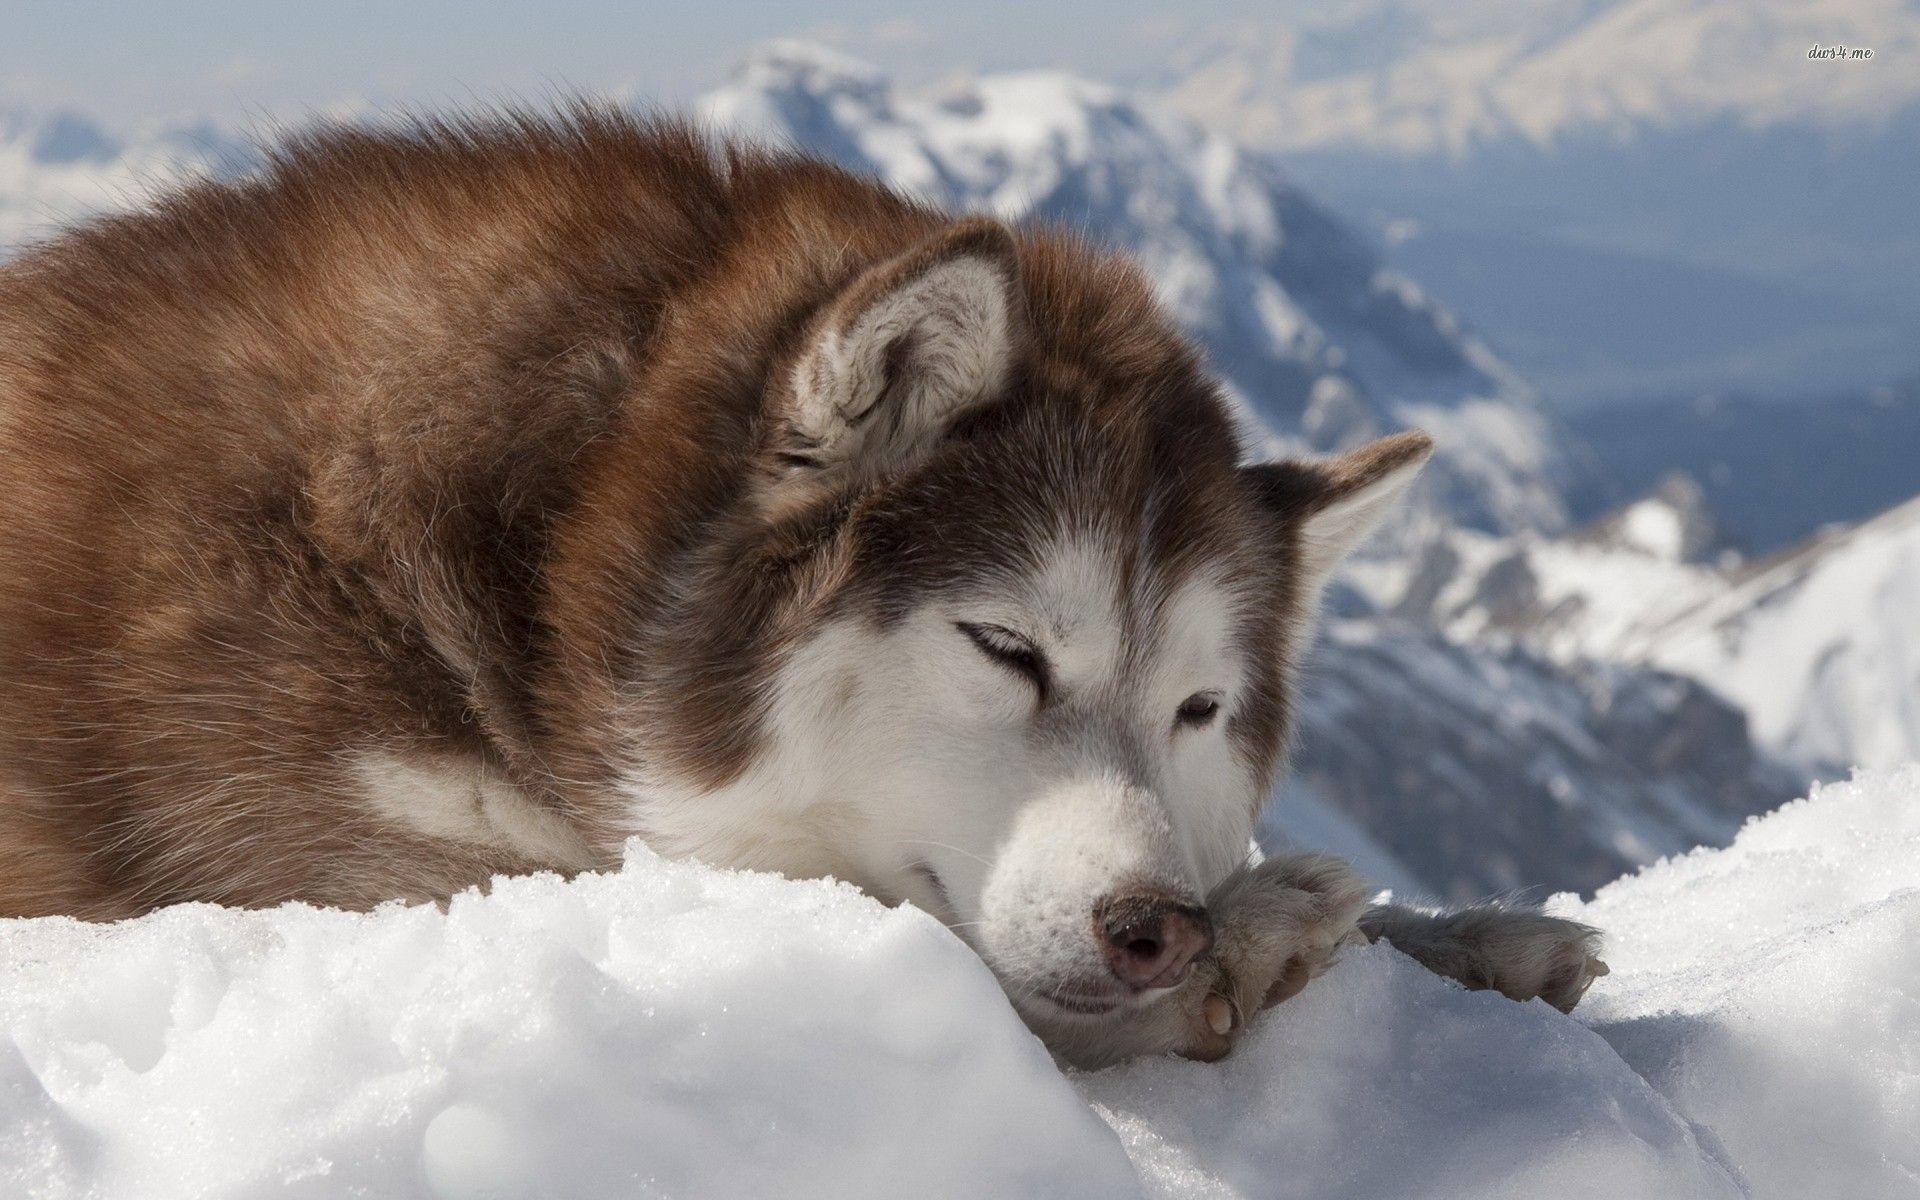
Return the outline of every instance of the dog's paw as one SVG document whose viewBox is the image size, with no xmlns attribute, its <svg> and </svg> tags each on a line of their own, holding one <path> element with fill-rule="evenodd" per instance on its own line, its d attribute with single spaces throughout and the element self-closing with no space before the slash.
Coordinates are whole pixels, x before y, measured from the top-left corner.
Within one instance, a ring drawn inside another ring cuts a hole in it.
<svg viewBox="0 0 1920 1200">
<path fill-rule="evenodd" d="M 1212 1062 L 1226 1055 L 1257 1012 L 1292 997 L 1333 963 L 1341 946 L 1362 939 L 1357 923 L 1368 898 L 1368 887 L 1344 861 L 1324 854 L 1282 856 L 1235 873 L 1212 891 L 1207 902 L 1215 933 L 1215 947 L 1174 999 L 1183 1020 L 1185 1041 L 1178 1051 L 1186 1057 Z"/>
<path fill-rule="evenodd" d="M 1371 910 L 1361 920 L 1368 939 L 1384 938 L 1430 969 L 1475 989 L 1491 989 L 1519 1001 L 1541 998 L 1565 1013 L 1572 1010 L 1595 980 L 1610 971 L 1599 955 L 1602 937 L 1597 929 L 1532 909 L 1499 905 L 1479 905 L 1451 912 L 1429 913 L 1395 907 Z"/>
<path fill-rule="evenodd" d="M 1492 969 L 1492 987 L 1517 1001 L 1539 997 L 1563 1012 L 1571 1012 L 1595 980 L 1609 973 L 1609 966 L 1600 958 L 1601 932 L 1586 925 L 1529 910 L 1513 910 L 1505 913 L 1486 934 L 1484 953 Z"/>
</svg>

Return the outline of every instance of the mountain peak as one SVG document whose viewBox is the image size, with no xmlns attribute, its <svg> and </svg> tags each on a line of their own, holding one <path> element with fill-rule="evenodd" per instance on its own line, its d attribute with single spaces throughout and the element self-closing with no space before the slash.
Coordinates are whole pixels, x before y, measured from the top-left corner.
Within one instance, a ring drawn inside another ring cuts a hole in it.
<svg viewBox="0 0 1920 1200">
<path fill-rule="evenodd" d="M 1685 472 L 1672 472 L 1645 495 L 1593 523 L 1580 537 L 1583 542 L 1632 550 L 1666 562 L 1703 563 L 1732 551 L 1731 543 L 1698 482 Z"/>
<path fill-rule="evenodd" d="M 837 92 L 884 92 L 888 86 L 887 79 L 878 67 L 819 43 L 796 39 L 774 39 L 755 46 L 740 58 L 731 74 L 735 82 L 758 88 L 788 88 L 818 93 Z"/>
<path fill-rule="evenodd" d="M 1173 315 L 1201 340 L 1265 449 L 1341 450 L 1351 438 L 1415 425 L 1436 434 L 1441 446 L 1423 491 L 1428 511 L 1491 530 L 1558 529 L 1566 522 L 1561 490 L 1578 473 L 1524 384 L 1417 288 L 1387 270 L 1367 241 L 1296 188 L 1274 163 L 1124 90 L 1057 72 L 996 73 L 921 92 L 897 88 L 872 68 L 820 47 L 783 41 L 760 47 L 702 107 L 719 127 L 803 148 L 947 208 L 1063 224 L 1132 253 Z"/>
<path fill-rule="evenodd" d="M 50 164 L 107 163 L 120 156 L 123 150 L 121 143 L 90 118 L 76 113 L 63 111 L 54 113 L 39 124 L 33 135 L 28 151 L 33 161 Z"/>
</svg>

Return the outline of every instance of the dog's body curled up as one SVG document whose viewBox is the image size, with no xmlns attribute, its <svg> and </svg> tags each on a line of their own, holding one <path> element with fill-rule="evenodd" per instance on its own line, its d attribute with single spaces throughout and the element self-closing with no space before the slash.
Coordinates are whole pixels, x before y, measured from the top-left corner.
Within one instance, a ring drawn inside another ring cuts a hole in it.
<svg viewBox="0 0 1920 1200">
<path fill-rule="evenodd" d="M 565 116 L 317 133 L 278 150 L 256 175 L 196 185 L 31 248 L 0 268 L 0 915 L 128 916 L 171 902 L 370 904 L 447 895 L 502 872 L 607 868 L 636 833 L 663 853 L 798 875 L 831 874 L 942 916 L 980 951 L 1035 1029 L 1078 1062 L 1155 1048 L 1221 1054 L 1249 1008 L 1292 991 L 1358 931 L 1385 935 L 1468 982 L 1571 1004 L 1592 974 L 1590 931 L 1527 914 L 1480 913 L 1480 926 L 1363 909 L 1363 891 L 1342 865 L 1310 856 L 1246 868 L 1246 845 L 1287 740 L 1289 685 L 1325 577 L 1412 480 L 1427 439 L 1403 433 L 1332 460 L 1246 466 L 1217 389 L 1131 265 L 1054 233 L 944 216 L 814 160 L 711 143 L 687 128 L 583 109 Z"/>
</svg>

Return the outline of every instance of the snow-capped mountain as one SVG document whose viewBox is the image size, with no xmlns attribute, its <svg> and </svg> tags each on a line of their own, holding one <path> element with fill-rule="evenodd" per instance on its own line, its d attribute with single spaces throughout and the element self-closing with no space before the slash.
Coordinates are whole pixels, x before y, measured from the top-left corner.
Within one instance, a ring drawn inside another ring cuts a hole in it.
<svg viewBox="0 0 1920 1200">
<path fill-rule="evenodd" d="M 1626 660 L 1644 643 L 1648 630 L 1726 592 L 1739 559 L 1723 543 L 1695 485 L 1681 475 L 1569 537 L 1494 537 L 1467 530 L 1450 530 L 1404 560 L 1368 565 L 1354 577 L 1374 601 L 1399 616 L 1439 630 L 1458 643 L 1503 647 L 1517 643 L 1560 664 Z"/>
<path fill-rule="evenodd" d="M 1854 766 L 1885 766 L 1920 758 L 1920 497 L 1855 526 L 1829 531 L 1778 555 L 1750 563 L 1723 547 L 1696 487 L 1681 477 L 1571 537 L 1495 538 L 1459 530 L 1436 540 L 1410 560 L 1372 565 L 1355 578 L 1376 602 L 1456 643 L 1495 652 L 1518 646 L 1572 671 L 1598 662 L 1668 672 L 1696 681 L 1747 714 L 1755 740 L 1806 773 L 1833 773 Z"/>
<path fill-rule="evenodd" d="M 1269 836 L 1291 835 L 1348 855 L 1389 885 L 1403 879 L 1447 899 L 1468 900 L 1514 889 L 1591 890 L 1618 872 L 1704 844 L 1725 844 L 1747 816 L 1775 806 L 1801 791 L 1805 780 L 1753 745 L 1741 710 L 1696 681 L 1642 666 L 1580 661 L 1562 666 L 1523 647 L 1455 643 L 1393 620 L 1348 620 L 1329 624 L 1303 684 L 1303 708 L 1292 776 L 1269 812 Z M 1329 837 L 1327 809 L 1340 824 Z"/>
<path fill-rule="evenodd" d="M 234 169 L 253 160 L 248 144 L 209 123 L 152 128 L 127 137 L 108 130 L 83 114 L 61 111 L 42 113 L 0 110 L 0 255 L 9 247 L 50 232 L 78 216 L 126 207 L 154 188 L 209 169 Z"/>
<path fill-rule="evenodd" d="M 1360 147 L 1397 153 L 1462 153 L 1478 145 L 1516 140 L 1541 145 L 1581 132 L 1623 139 L 1644 130 L 1727 121 L 1751 128 L 1808 123 L 1847 128 L 1877 122 L 1920 99 L 1920 75 L 1893 67 L 1920 51 L 1920 12 L 1898 0 L 1594 0 L 1547 4 L 1386 0 L 1380 3 L 1338 6 L 1295 23 L 1240 26 L 1203 33 L 1184 49 L 1192 68 L 1174 91 L 1183 107 L 1257 142 L 1297 149 Z M 1871 50 L 1873 59 L 1858 62 L 1808 59 L 1810 49 L 1842 47 Z"/>
<path fill-rule="evenodd" d="M 1649 493 L 1596 521 L 1576 539 L 1586 544 L 1630 550 L 1662 561 L 1696 563 L 1717 560 L 1730 565 L 1740 554 L 1698 482 L 1682 471 L 1672 471 Z"/>
<path fill-rule="evenodd" d="M 778 42 L 748 57 L 703 107 L 722 126 L 817 152 L 946 206 L 1059 222 L 1134 251 L 1171 307 L 1202 340 L 1238 398 L 1281 440 L 1326 450 L 1408 424 L 1427 428 L 1440 442 L 1431 491 L 1449 518 L 1494 531 L 1559 528 L 1565 524 L 1564 490 L 1585 485 L 1584 467 L 1543 415 L 1524 383 L 1410 282 L 1387 271 L 1365 243 L 1287 181 L 1270 161 L 1112 88 L 1056 73 L 999 74 L 953 84 L 930 95 L 901 92 L 875 69 L 811 45 Z"/>
<path fill-rule="evenodd" d="M 1759 740 L 1805 763 L 1875 767 L 1920 759 L 1920 497 L 1869 521 L 1818 538 L 1739 577 L 1725 592 L 1647 630 L 1633 657 L 1702 680 L 1746 709 Z"/>
<path fill-rule="evenodd" d="M 1286 5 L 1245 24 L 1189 29 L 1160 66 L 1136 79 L 1208 126 L 1280 155 L 1291 176 L 1374 227 L 1394 268 L 1419 278 L 1557 404 L 1596 404 L 1735 389 L 1770 397 L 1879 385 L 1915 370 L 1912 331 L 1920 317 L 1920 237 L 1912 219 L 1912 181 L 1920 172 L 1920 75 L 1908 68 L 1920 46 L 1920 10 L 1896 0 L 1467 0 L 1358 0 L 1327 6 Z M 1843 45 L 1872 59 L 1808 58 Z"/>
</svg>

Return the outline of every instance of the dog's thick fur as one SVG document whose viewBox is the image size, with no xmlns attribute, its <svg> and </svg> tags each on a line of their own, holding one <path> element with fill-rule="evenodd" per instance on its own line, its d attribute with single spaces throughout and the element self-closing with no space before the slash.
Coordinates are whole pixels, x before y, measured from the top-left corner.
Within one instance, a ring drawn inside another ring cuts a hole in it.
<svg viewBox="0 0 1920 1200">
<path fill-rule="evenodd" d="M 635 833 L 669 854 L 857 881 L 885 899 L 923 902 L 980 945 L 1019 1001 L 1043 958 L 1081 937 L 1082 901 L 1123 877 L 1215 900 L 1219 947 L 1182 994 L 1183 1032 L 1135 1038 L 1140 1048 L 1224 1049 L 1199 999 L 1227 994 L 1237 1017 L 1358 931 L 1359 890 L 1344 868 L 1294 861 L 1233 875 L 1287 738 L 1288 685 L 1324 575 L 1405 486 L 1428 449 L 1418 434 L 1384 440 L 1336 461 L 1243 467 L 1229 410 L 1132 265 L 1057 233 L 946 216 L 810 159 L 711 143 L 689 128 L 584 109 L 565 116 L 322 133 L 288 143 L 254 176 L 198 184 L 31 248 L 0 269 L 0 914 L 120 918 L 173 902 L 370 904 L 443 897 L 502 872 L 607 868 Z M 1073 647 L 967 619 L 956 605 L 1088 588 L 1049 629 L 1087 632 L 1118 665 L 1079 691 Z M 1020 754 L 926 751 L 945 714 Z M 1079 844 L 1119 838 L 1036 936 Z M 1577 994 L 1590 945 L 1583 931 L 1540 968 Z M 885 809 L 946 788 L 945 809 L 910 827 Z M 1028 776 L 979 776 L 996 756 L 1035 765 Z M 1141 735 L 1135 713 L 1165 714 L 1167 731 Z"/>
</svg>

